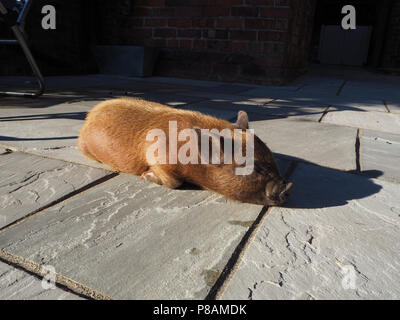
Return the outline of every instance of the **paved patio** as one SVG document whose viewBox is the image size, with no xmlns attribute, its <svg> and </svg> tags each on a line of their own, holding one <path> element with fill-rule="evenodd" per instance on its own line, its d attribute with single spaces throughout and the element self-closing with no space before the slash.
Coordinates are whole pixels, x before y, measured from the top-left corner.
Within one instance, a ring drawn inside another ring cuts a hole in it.
<svg viewBox="0 0 400 320">
<path fill-rule="evenodd" d="M 332 70 L 330 75 L 313 72 L 284 87 L 272 87 L 152 77 L 143 79 L 99 75 L 47 78 L 48 91 L 41 99 L 0 98 L 0 299 L 82 299 L 89 298 L 146 299 L 400 299 L 400 78 L 354 70 L 342 72 Z M 296 185 L 290 201 L 284 208 L 270 208 L 233 202 L 211 192 L 190 189 L 172 190 L 143 181 L 137 177 L 116 173 L 82 156 L 77 149 L 76 141 L 87 111 L 101 100 L 126 95 L 163 103 L 179 108 L 196 110 L 232 121 L 240 110 L 247 111 L 256 133 L 275 153 L 280 169 Z M 42 266 L 54 266 L 56 274 L 57 289 L 47 290 L 42 287 Z M 30 86 L 30 78 L 2 77 L 0 87 Z"/>
</svg>

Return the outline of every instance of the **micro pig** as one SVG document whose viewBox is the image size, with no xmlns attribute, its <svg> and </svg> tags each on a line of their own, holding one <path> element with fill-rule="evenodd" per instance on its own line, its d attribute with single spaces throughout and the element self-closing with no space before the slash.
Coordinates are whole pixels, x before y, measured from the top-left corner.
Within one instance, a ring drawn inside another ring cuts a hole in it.
<svg viewBox="0 0 400 320">
<path fill-rule="evenodd" d="M 178 132 L 185 129 L 194 129 L 198 136 L 197 143 L 202 140 L 202 129 L 216 130 L 220 132 L 225 129 L 232 131 L 233 142 L 237 139 L 233 131 L 239 131 L 242 139 L 240 142 L 243 148 L 243 152 L 246 153 L 246 142 L 249 137 L 248 115 L 240 110 L 236 124 L 203 114 L 199 112 L 178 109 L 145 100 L 130 98 L 120 98 L 104 101 L 95 106 L 88 114 L 78 140 L 78 148 L 87 157 L 102 163 L 117 171 L 140 176 L 144 179 L 171 188 L 178 188 L 185 182 L 190 183 L 223 195 L 231 199 L 243 202 L 272 206 L 282 205 L 288 199 L 294 184 L 285 180 L 280 174 L 270 149 L 255 135 L 250 136 L 254 139 L 253 155 L 254 165 L 253 170 L 247 175 L 237 175 L 235 169 L 242 166 L 235 161 L 231 163 L 201 163 L 195 164 L 169 163 L 170 153 L 168 152 L 172 144 L 167 135 L 166 145 L 167 163 L 155 163 L 149 160 L 147 150 L 155 142 L 148 140 L 148 132 L 156 128 L 168 133 L 170 121 L 176 122 Z M 221 146 L 220 155 L 222 160 L 228 157 Z M 185 141 L 177 141 L 177 148 L 181 148 Z"/>
</svg>

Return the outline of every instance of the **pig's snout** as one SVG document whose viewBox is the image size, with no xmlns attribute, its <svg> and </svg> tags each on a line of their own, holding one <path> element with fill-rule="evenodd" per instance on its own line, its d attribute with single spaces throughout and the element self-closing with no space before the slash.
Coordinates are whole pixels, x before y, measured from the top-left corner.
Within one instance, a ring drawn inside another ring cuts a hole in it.
<svg viewBox="0 0 400 320">
<path fill-rule="evenodd" d="M 267 183 L 266 188 L 266 205 L 274 206 L 278 206 L 284 204 L 288 199 L 293 189 L 293 184 L 292 182 L 288 182 L 284 180 L 279 180 L 281 181 L 271 181 Z"/>
</svg>

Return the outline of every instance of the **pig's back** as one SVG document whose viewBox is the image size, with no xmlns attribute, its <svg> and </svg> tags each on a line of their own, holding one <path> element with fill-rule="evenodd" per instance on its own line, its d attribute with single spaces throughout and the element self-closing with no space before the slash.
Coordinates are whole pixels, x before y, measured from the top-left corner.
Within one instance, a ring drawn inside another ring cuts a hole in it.
<svg viewBox="0 0 400 320">
<path fill-rule="evenodd" d="M 100 103 L 89 112 L 79 137 L 80 143 L 84 141 L 92 157 L 118 171 L 136 174 L 138 175 L 149 169 L 146 159 L 146 151 L 149 143 L 145 138 L 150 129 L 160 129 L 164 131 L 168 140 L 169 124 L 170 121 L 176 121 L 178 127 L 178 131 L 187 128 L 192 128 L 196 126 L 202 128 L 217 129 L 221 130 L 227 127 L 231 127 L 229 122 L 201 114 L 197 112 L 176 109 L 156 103 L 138 99 L 126 98 L 122 98 L 104 101 Z"/>
<path fill-rule="evenodd" d="M 156 127 L 163 114 L 168 113 L 174 110 L 166 106 L 137 99 L 132 99 L 122 98 L 104 101 L 95 106 L 87 115 L 86 120 L 79 137 L 79 145 L 85 145 L 92 158 L 107 165 L 115 170 L 128 173 L 139 174 L 143 172 L 147 169 L 147 165 L 144 152 L 142 152 L 145 147 L 145 137 L 150 127 Z"/>
</svg>

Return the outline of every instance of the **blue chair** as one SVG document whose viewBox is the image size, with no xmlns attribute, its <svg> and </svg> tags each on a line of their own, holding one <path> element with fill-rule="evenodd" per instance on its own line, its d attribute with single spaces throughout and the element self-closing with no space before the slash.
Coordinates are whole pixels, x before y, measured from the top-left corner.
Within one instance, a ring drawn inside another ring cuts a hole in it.
<svg viewBox="0 0 400 320">
<path fill-rule="evenodd" d="M 33 0 L 0 0 L 0 18 L 13 32 L 16 40 L 0 40 L 0 44 L 19 44 L 21 47 L 30 65 L 39 85 L 39 89 L 34 92 L 0 92 L 0 96 L 38 97 L 38 96 L 42 95 L 45 89 L 45 81 L 27 44 L 24 29 L 25 20 Z"/>
</svg>

